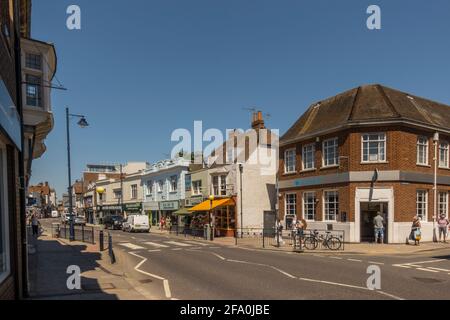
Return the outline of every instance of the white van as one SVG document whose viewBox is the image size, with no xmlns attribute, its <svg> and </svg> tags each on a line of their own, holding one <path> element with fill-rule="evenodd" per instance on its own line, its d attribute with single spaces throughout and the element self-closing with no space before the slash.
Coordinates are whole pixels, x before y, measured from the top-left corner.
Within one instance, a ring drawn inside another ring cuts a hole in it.
<svg viewBox="0 0 450 320">
<path fill-rule="evenodd" d="M 129 215 L 127 219 L 123 224 L 123 231 L 128 232 L 149 232 L 150 228 L 149 219 L 147 215 Z"/>
</svg>

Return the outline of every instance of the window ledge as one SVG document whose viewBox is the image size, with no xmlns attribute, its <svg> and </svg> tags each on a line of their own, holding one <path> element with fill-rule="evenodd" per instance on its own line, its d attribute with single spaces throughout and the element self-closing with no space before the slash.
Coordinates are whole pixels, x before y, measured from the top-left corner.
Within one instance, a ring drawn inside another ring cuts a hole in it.
<svg viewBox="0 0 450 320">
<path fill-rule="evenodd" d="M 332 169 L 339 168 L 340 166 L 338 163 L 337 165 L 323 166 L 319 169 L 322 170 Z"/>
<path fill-rule="evenodd" d="M 449 170 L 450 170 L 450 167 L 447 167 L 439 166 L 438 169 Z"/>
<path fill-rule="evenodd" d="M 417 163 L 415 164 L 420 167 L 424 167 L 431 168 L 431 165 L 427 164 L 423 164 Z"/>
<path fill-rule="evenodd" d="M 378 164 L 389 164 L 389 161 L 367 161 L 365 162 L 364 161 L 360 162 L 361 165 L 365 165 Z"/>
<path fill-rule="evenodd" d="M 288 176 L 297 174 L 297 172 L 290 172 L 286 173 L 283 173 L 283 176 Z"/>
<path fill-rule="evenodd" d="M 300 171 L 300 173 L 311 172 L 318 170 L 316 168 L 312 168 L 310 169 L 304 169 Z"/>
</svg>

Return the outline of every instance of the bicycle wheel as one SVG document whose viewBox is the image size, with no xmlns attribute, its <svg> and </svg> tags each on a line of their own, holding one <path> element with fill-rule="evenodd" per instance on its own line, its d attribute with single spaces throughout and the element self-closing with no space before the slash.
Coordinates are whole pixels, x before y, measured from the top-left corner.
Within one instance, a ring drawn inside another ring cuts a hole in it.
<svg viewBox="0 0 450 320">
<path fill-rule="evenodd" d="M 310 250 L 314 250 L 318 247 L 318 243 L 314 237 L 308 236 L 304 238 L 304 240 L 303 244 L 306 249 Z"/>
<path fill-rule="evenodd" d="M 326 242 L 326 246 L 331 250 L 335 250 L 335 251 L 340 249 L 342 245 L 342 243 L 340 239 L 336 237 L 330 237 Z"/>
</svg>

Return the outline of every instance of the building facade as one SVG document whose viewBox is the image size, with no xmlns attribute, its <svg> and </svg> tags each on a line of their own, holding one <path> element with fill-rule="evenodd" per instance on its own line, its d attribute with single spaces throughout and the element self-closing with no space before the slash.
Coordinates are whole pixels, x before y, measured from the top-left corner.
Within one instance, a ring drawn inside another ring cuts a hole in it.
<svg viewBox="0 0 450 320">
<path fill-rule="evenodd" d="M 432 241 L 436 214 L 448 215 L 448 196 L 450 189 L 449 151 L 450 131 L 450 107 L 425 99 L 378 85 L 369 85 L 356 88 L 312 105 L 286 133 L 280 140 L 279 185 L 279 216 L 287 229 L 295 217 L 307 220 L 309 228 L 341 230 L 345 231 L 345 240 L 351 242 L 374 241 L 373 217 L 379 212 L 385 217 L 385 243 L 404 243 L 409 234 L 413 218 L 417 215 L 422 219 L 423 240 Z M 435 178 L 437 182 L 437 190 L 433 189 Z"/>
<path fill-rule="evenodd" d="M 23 162 L 24 158 L 23 135 L 23 106 L 21 96 L 21 80 L 20 37 L 30 37 L 30 25 L 31 5 L 30 1 L 20 0 L 0 0 L 0 132 L 0 299 L 13 299 L 21 298 L 27 294 L 27 244 L 25 228 L 25 183 L 24 179 L 25 173 Z"/>
<path fill-rule="evenodd" d="M 148 215 L 152 225 L 158 225 L 162 217 L 166 218 L 170 217 L 173 222 L 177 220 L 175 212 L 184 206 L 186 197 L 186 175 L 188 174 L 191 161 L 180 157 L 175 159 L 165 160 L 160 161 L 152 165 L 142 173 L 143 199 L 144 197 L 143 207 L 144 213 Z"/>
</svg>

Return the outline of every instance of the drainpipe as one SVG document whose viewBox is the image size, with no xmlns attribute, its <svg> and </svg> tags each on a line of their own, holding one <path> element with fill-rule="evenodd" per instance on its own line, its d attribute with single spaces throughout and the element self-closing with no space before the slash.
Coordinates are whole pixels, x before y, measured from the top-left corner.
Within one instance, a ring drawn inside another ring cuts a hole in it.
<svg viewBox="0 0 450 320">
<path fill-rule="evenodd" d="M 243 184 L 242 180 L 243 166 L 242 164 L 239 164 L 240 178 L 240 224 L 241 234 L 241 238 L 243 238 Z"/>
</svg>

